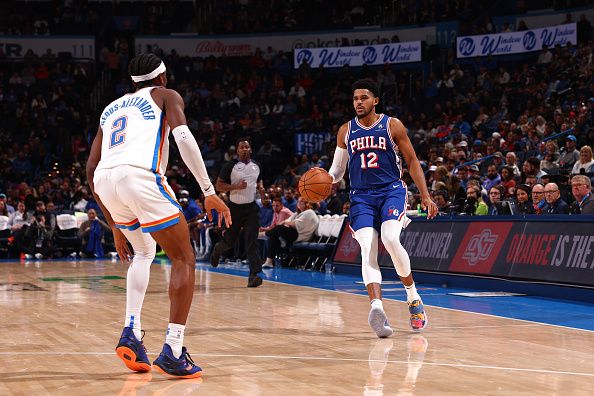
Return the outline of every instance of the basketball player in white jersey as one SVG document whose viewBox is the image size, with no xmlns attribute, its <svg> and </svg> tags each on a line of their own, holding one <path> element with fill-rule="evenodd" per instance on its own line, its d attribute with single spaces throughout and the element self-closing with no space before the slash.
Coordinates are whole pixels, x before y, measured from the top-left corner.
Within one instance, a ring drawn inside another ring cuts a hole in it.
<svg viewBox="0 0 594 396">
<path fill-rule="evenodd" d="M 219 219 L 224 218 L 227 225 L 232 224 L 229 209 L 217 195 L 207 173 L 199 148 L 186 123 L 183 100 L 176 91 L 165 88 L 167 82 L 164 63 L 154 54 L 141 54 L 130 61 L 129 70 L 136 92 L 125 95 L 109 104 L 100 116 L 100 125 L 92 147 L 87 166 L 87 174 L 89 185 L 113 231 L 117 252 L 123 262 L 129 262 L 131 255 L 126 240 L 130 241 L 134 251 L 127 277 L 127 301 L 125 327 L 115 352 L 132 371 L 150 371 L 151 365 L 142 342 L 140 313 L 149 278 L 150 266 L 155 255 L 155 241 L 167 252 L 172 264 L 169 292 L 170 302 L 170 320 L 163 350 L 153 364 L 159 371 L 180 378 L 197 378 L 203 371 L 194 363 L 183 345 L 184 329 L 193 297 L 195 276 L 195 255 L 190 243 L 188 227 L 175 197 L 165 178 L 168 156 L 168 136 L 171 129 L 182 158 L 197 180 L 205 196 L 205 208 L 210 219 L 212 208 L 220 213 Z"/>
</svg>

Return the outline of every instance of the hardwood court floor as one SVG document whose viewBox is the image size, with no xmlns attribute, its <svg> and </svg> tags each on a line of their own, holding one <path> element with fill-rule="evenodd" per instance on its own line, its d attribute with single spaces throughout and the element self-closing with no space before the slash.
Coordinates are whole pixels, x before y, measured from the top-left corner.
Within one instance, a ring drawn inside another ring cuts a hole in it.
<svg viewBox="0 0 594 396">
<path fill-rule="evenodd" d="M 204 370 L 203 380 L 169 380 L 158 374 L 131 374 L 113 352 L 121 331 L 125 305 L 125 266 L 118 262 L 54 262 L 0 263 L 0 395 L 182 395 L 191 394 L 214 395 L 517 395 L 591 395 L 594 382 L 594 332 L 519 321 L 434 307 L 427 308 L 431 323 L 422 335 L 408 331 L 406 309 L 404 302 L 385 300 L 384 304 L 396 333 L 391 339 L 378 340 L 367 325 L 368 302 L 365 296 L 268 282 L 258 289 L 246 289 L 246 277 L 197 270 L 197 286 L 186 334 L 186 344 L 194 359 Z M 167 283 L 170 269 L 169 265 L 153 265 L 142 317 L 146 345 L 153 360 L 161 349 L 168 320 Z"/>
</svg>

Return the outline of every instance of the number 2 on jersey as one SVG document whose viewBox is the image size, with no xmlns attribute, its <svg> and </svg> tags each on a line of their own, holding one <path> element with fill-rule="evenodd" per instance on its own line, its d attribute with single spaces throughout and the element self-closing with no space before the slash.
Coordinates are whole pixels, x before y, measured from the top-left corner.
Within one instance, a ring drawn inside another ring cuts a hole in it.
<svg viewBox="0 0 594 396">
<path fill-rule="evenodd" d="M 379 166 L 377 162 L 378 158 L 376 153 L 374 152 L 370 152 L 368 153 L 361 153 L 361 167 L 362 169 L 373 168 L 378 168 Z"/>
<path fill-rule="evenodd" d="M 125 130 L 127 126 L 127 121 L 128 121 L 126 116 L 122 116 L 114 120 L 112 124 L 112 129 L 110 135 L 110 143 L 109 148 L 112 148 L 123 143 L 125 139 Z"/>
</svg>

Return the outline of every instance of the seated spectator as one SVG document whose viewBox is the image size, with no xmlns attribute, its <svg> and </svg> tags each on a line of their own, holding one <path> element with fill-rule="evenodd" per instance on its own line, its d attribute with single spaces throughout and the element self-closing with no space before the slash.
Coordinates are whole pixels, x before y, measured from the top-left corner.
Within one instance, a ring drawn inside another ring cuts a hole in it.
<svg viewBox="0 0 594 396">
<path fill-rule="evenodd" d="M 507 166 L 506 166 L 501 169 L 501 177 L 502 181 L 501 184 L 503 188 L 504 193 L 502 198 L 514 196 L 516 183 L 514 179 L 513 169 Z"/>
<path fill-rule="evenodd" d="M 579 153 L 576 149 L 576 137 L 573 135 L 568 135 L 565 144 L 565 149 L 561 152 L 561 156 L 559 159 L 559 166 L 563 168 L 572 168 L 579 159 Z"/>
<path fill-rule="evenodd" d="M 195 250 L 197 255 L 199 255 L 200 247 L 201 246 L 200 241 L 201 241 L 200 232 L 198 225 L 198 221 L 204 219 L 205 215 L 194 200 L 189 199 L 189 194 L 182 194 L 187 192 L 185 189 L 180 192 L 180 197 L 178 201 L 182 208 L 182 212 L 187 223 L 189 228 L 190 238 L 194 244 Z"/>
<path fill-rule="evenodd" d="M 267 246 L 268 250 L 266 261 L 263 266 L 269 267 L 273 265 L 274 259 L 279 252 L 281 246 L 280 237 L 289 245 L 294 242 L 309 241 L 314 234 L 317 228 L 319 220 L 311 204 L 302 197 L 298 198 L 297 212 L 292 215 L 285 221 L 265 233 L 268 238 L 268 242 Z"/>
<path fill-rule="evenodd" d="M 345 201 L 342 208 L 342 214 L 348 216 L 350 212 L 350 201 Z"/>
<path fill-rule="evenodd" d="M 449 203 L 447 199 L 447 194 L 444 190 L 439 190 L 433 193 L 433 199 L 436 204 L 438 208 L 439 213 L 446 214 L 448 213 L 449 209 Z"/>
<path fill-rule="evenodd" d="M 541 214 L 543 210 L 547 203 L 545 199 L 544 192 L 544 185 L 540 183 L 535 183 L 532 188 L 532 200 L 535 214 Z"/>
<path fill-rule="evenodd" d="M 273 229 L 278 225 L 282 224 L 293 215 L 293 212 L 287 208 L 283 206 L 282 200 L 279 196 L 273 199 L 272 205 L 273 213 L 273 217 L 271 222 L 268 226 L 264 227 L 260 227 L 260 232 L 266 232 Z"/>
<path fill-rule="evenodd" d="M 44 225 L 52 238 L 56 225 L 56 216 L 53 214 L 48 212 L 45 203 L 42 201 L 36 201 L 34 215 L 36 218 L 39 214 L 45 217 Z"/>
<path fill-rule="evenodd" d="M 42 214 L 37 214 L 32 220 L 31 226 L 30 224 L 23 233 L 23 242 L 21 245 L 21 256 L 27 259 L 31 259 L 34 257 L 37 259 L 44 259 L 52 256 L 53 247 L 52 244 L 51 235 L 46 224 L 46 217 Z"/>
<path fill-rule="evenodd" d="M 27 214 L 24 202 L 20 201 L 17 206 L 17 210 L 9 216 L 8 224 L 10 228 L 13 235 L 20 230 L 21 230 L 24 225 L 30 225 L 32 218 L 31 214 Z M 0 206 L 2 205 L 0 202 Z"/>
<path fill-rule="evenodd" d="M 342 208 L 343 204 L 340 195 L 338 195 L 338 190 L 339 188 L 338 183 L 332 185 L 331 195 L 326 199 L 326 209 L 329 213 L 333 215 L 342 213 Z"/>
<path fill-rule="evenodd" d="M 573 197 L 576 199 L 577 210 L 578 209 L 577 213 L 582 214 L 594 215 L 594 198 L 592 193 L 592 189 L 591 180 L 587 176 L 581 175 L 575 175 L 571 180 L 571 185 Z"/>
<path fill-rule="evenodd" d="M 273 220 L 274 216 L 274 210 L 269 194 L 264 193 L 262 197 L 256 200 L 260 210 L 259 213 L 259 221 L 260 229 L 270 226 Z"/>
<path fill-rule="evenodd" d="M 522 175 L 521 174 L 520 170 L 517 164 L 517 158 L 516 154 L 512 151 L 511 151 L 506 154 L 505 159 L 505 166 L 511 168 L 512 170 L 513 176 L 514 178 L 518 178 Z"/>
<path fill-rule="evenodd" d="M 547 183 L 544 188 L 545 199 L 547 204 L 543 209 L 542 214 L 569 214 L 569 206 L 561 197 L 559 188 L 556 183 Z"/>
<path fill-rule="evenodd" d="M 105 232 L 111 232 L 109 225 L 97 217 L 96 211 L 92 208 L 87 212 L 88 220 L 84 221 L 79 228 L 78 235 L 82 240 L 82 256 L 101 258 L 105 256 L 104 250 L 105 240 Z"/>
<path fill-rule="evenodd" d="M 7 202 L 7 198 L 6 194 L 2 193 L 0 193 L 0 202 L 4 203 L 4 204 L 6 207 L 8 214 L 9 215 L 15 212 L 15 211 L 14 207 Z"/>
<path fill-rule="evenodd" d="M 7 209 L 6 204 L 4 201 L 0 201 L 0 216 L 10 217 Z"/>
<path fill-rule="evenodd" d="M 282 199 L 282 201 L 283 205 L 293 212 L 297 211 L 298 201 L 295 197 L 295 193 L 293 188 L 287 188 Z"/>
<path fill-rule="evenodd" d="M 530 198 L 531 194 L 531 190 L 529 185 L 523 184 L 516 187 L 516 201 L 515 205 L 517 214 L 534 214 L 535 212 L 532 200 Z"/>
<path fill-rule="evenodd" d="M 574 165 L 571 173 L 575 175 L 575 174 L 592 173 L 594 172 L 594 162 L 592 148 L 588 145 L 581 147 L 579 155 L 579 159 Z"/>
<path fill-rule="evenodd" d="M 493 186 L 489 191 L 489 197 L 490 205 L 488 211 L 488 215 L 498 215 L 499 213 L 497 206 L 497 202 L 498 203 L 502 201 L 502 192 L 499 186 Z"/>
<path fill-rule="evenodd" d="M 483 182 L 483 188 L 484 188 L 488 191 L 490 191 L 492 187 L 500 184 L 501 182 L 501 177 L 498 173 L 497 170 L 497 166 L 494 164 L 488 166 L 487 171 L 487 175 Z"/>
</svg>

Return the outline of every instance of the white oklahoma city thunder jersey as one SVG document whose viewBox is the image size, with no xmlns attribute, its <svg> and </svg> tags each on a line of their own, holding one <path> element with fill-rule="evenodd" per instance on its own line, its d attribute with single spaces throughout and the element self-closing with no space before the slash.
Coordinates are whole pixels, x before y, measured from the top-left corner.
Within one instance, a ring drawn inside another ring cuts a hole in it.
<svg viewBox="0 0 594 396">
<path fill-rule="evenodd" d="M 151 97 L 151 90 L 159 87 L 146 87 L 131 94 L 127 94 L 109 104 L 100 115 L 100 124 L 103 134 L 101 157 L 97 169 L 105 169 L 112 168 L 122 165 L 129 165 L 145 169 L 162 175 L 166 172 L 169 151 L 168 142 L 169 128 L 164 114 Z"/>
</svg>

